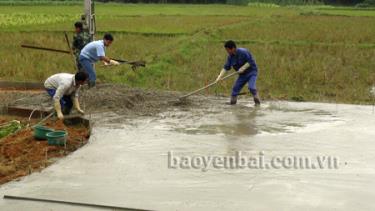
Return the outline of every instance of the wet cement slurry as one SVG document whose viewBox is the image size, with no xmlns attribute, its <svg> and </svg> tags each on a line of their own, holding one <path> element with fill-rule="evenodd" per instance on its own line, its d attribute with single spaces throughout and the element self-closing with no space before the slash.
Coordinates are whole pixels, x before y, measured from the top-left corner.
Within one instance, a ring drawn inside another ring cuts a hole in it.
<svg viewBox="0 0 375 211">
<path fill-rule="evenodd" d="M 375 179 L 375 115 L 371 106 L 344 105 L 313 103 L 270 102 L 257 109 L 242 103 L 234 107 L 223 105 L 225 99 L 215 98 L 198 107 L 172 107 L 168 111 L 152 116 L 125 119 L 114 113 L 106 113 L 96 116 L 96 122 L 89 144 L 41 172 L 30 175 L 17 182 L 12 182 L 0 187 L 0 194 L 13 195 L 99 204 L 155 210 L 309 210 L 374 210 Z M 259 165 L 253 165 L 249 168 L 226 168 L 222 166 L 209 166 L 205 169 L 197 162 L 193 169 L 186 165 L 175 165 L 171 160 L 204 156 L 232 156 L 239 152 L 254 157 L 262 152 L 266 161 L 275 157 L 284 158 L 290 156 L 301 158 L 310 157 L 316 165 L 318 156 L 330 156 L 339 159 L 337 169 L 325 164 L 323 169 L 297 169 L 289 165 L 264 168 Z M 92 208 L 37 202 L 20 201 L 0 199 L 0 210 L 97 210 Z"/>
</svg>

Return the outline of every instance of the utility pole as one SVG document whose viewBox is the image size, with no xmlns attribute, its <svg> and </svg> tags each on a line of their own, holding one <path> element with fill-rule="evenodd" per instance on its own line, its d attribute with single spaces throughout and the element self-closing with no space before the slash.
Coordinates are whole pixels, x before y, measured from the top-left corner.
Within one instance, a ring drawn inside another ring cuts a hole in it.
<svg viewBox="0 0 375 211">
<path fill-rule="evenodd" d="M 93 0 L 84 0 L 84 14 L 81 19 L 85 26 L 85 31 L 86 29 L 90 36 L 90 41 L 93 41 L 96 30 L 95 13 L 95 8 Z"/>
</svg>

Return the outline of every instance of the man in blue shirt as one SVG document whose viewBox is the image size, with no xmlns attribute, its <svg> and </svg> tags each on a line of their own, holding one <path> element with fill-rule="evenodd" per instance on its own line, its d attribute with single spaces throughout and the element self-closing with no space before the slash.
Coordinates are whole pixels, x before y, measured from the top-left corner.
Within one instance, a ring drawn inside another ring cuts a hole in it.
<svg viewBox="0 0 375 211">
<path fill-rule="evenodd" d="M 81 66 L 82 64 L 83 70 L 87 72 L 89 76 L 89 87 L 91 87 L 95 86 L 96 82 L 96 73 L 94 67 L 94 63 L 98 61 L 102 61 L 107 65 L 119 65 L 120 63 L 105 56 L 105 48 L 110 46 L 112 43 L 114 39 L 112 35 L 108 33 L 104 35 L 103 40 L 94 41 L 89 43 L 82 49 L 79 58 L 79 62 Z"/>
<path fill-rule="evenodd" d="M 239 75 L 232 89 L 230 104 L 233 105 L 237 103 L 237 97 L 244 85 L 248 82 L 248 88 L 250 92 L 253 96 L 255 105 L 260 107 L 260 100 L 256 88 L 256 82 L 258 70 L 257 71 L 257 66 L 251 54 L 247 49 L 243 48 L 237 48 L 235 42 L 229 39 L 224 46 L 228 54 L 227 60 L 224 66 L 216 80 L 216 82 L 220 81 L 220 80 L 225 74 L 228 71 L 232 68 L 237 71 Z"/>
</svg>

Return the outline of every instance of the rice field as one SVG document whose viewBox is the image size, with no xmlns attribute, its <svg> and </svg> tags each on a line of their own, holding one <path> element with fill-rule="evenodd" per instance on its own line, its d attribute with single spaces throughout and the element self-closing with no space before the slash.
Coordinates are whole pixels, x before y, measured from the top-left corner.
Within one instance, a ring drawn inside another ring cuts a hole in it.
<svg viewBox="0 0 375 211">
<path fill-rule="evenodd" d="M 105 32 L 113 32 L 116 42 L 106 51 L 109 56 L 131 60 L 144 59 L 149 63 L 147 67 L 134 73 L 128 66 L 106 68 L 96 65 L 99 81 L 121 83 L 143 88 L 188 91 L 201 87 L 215 79 L 227 56 L 222 46 L 224 40 L 231 39 L 238 41 L 239 46 L 249 48 L 255 57 L 259 67 L 258 88 L 263 98 L 354 103 L 372 103 L 370 91 L 375 82 L 375 10 L 319 6 L 267 7 L 257 4 L 249 6 L 207 5 L 184 5 L 96 4 L 98 39 Z M 37 5 L 33 6 L 0 6 L 0 37 L 2 41 L 0 47 L 0 79 L 7 80 L 34 81 L 44 81 L 49 75 L 59 72 L 74 72 L 73 61 L 69 55 L 20 48 L 20 44 L 30 44 L 67 50 L 63 32 L 68 31 L 72 35 L 73 25 L 82 13 L 82 5 Z M 229 81 L 209 90 L 209 94 L 228 94 L 233 81 Z"/>
</svg>

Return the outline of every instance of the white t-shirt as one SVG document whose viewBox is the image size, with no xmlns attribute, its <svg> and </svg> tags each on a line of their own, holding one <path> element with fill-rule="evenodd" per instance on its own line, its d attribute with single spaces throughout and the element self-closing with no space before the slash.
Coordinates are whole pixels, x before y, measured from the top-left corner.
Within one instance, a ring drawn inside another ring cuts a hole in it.
<svg viewBox="0 0 375 211">
<path fill-rule="evenodd" d="M 58 101 L 65 95 L 71 95 L 75 97 L 78 97 L 80 88 L 82 86 L 76 86 L 75 78 L 75 74 L 64 73 L 61 73 L 50 76 L 45 82 L 44 85 L 46 89 L 53 89 L 57 90 L 53 98 L 54 100 Z"/>
</svg>

